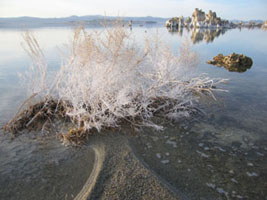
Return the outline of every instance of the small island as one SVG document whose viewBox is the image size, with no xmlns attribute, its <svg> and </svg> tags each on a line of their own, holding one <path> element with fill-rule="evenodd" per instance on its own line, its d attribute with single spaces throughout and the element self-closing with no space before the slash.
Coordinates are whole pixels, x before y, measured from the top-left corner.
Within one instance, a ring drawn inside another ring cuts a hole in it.
<svg viewBox="0 0 267 200">
<path fill-rule="evenodd" d="M 217 16 L 216 12 L 213 12 L 211 9 L 207 14 L 203 11 L 201 9 L 195 8 L 194 12 L 192 13 L 192 17 L 182 17 L 184 16 L 177 17 L 173 17 L 165 22 L 165 26 L 170 29 L 179 29 L 184 27 L 189 28 L 195 28 L 216 29 L 222 29 L 243 28 L 261 28 L 265 30 L 267 29 L 267 21 L 263 22 L 264 21 L 255 21 L 251 20 L 246 22 L 238 20 L 232 21 L 227 20 Z"/>
<path fill-rule="evenodd" d="M 225 57 L 223 54 L 218 54 L 217 56 L 213 57 L 213 60 L 207 61 L 208 64 L 217 65 L 215 66 L 222 67 L 222 66 L 226 69 L 231 72 L 244 72 L 248 69 L 250 69 L 253 63 L 252 59 L 242 54 L 239 54 L 233 53 Z"/>
<path fill-rule="evenodd" d="M 230 28 L 234 26 L 234 24 L 229 22 L 228 20 L 224 20 L 217 16 L 216 12 L 214 12 L 210 10 L 206 15 L 204 11 L 200 10 L 202 9 L 195 8 L 195 9 L 192 15 L 192 19 L 191 17 L 184 18 L 183 16 L 179 17 L 174 17 L 166 21 L 165 25 L 169 28 L 187 27 L 192 28 L 219 28 L 221 27 L 226 28 Z"/>
</svg>

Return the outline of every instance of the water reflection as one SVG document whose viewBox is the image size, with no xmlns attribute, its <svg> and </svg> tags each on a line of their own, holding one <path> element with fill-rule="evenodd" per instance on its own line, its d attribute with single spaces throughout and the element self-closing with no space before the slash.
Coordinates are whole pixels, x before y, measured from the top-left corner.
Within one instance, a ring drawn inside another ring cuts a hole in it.
<svg viewBox="0 0 267 200">
<path fill-rule="evenodd" d="M 188 33 L 190 31 L 189 28 L 185 27 L 186 28 L 180 27 L 175 28 L 177 27 L 171 27 L 173 28 L 169 27 L 167 28 L 169 32 L 169 33 L 174 34 L 178 33 L 180 37 L 181 36 L 182 38 L 183 34 L 183 32 L 185 28 Z"/>
<path fill-rule="evenodd" d="M 245 66 L 224 66 L 214 65 L 220 68 L 222 67 L 230 72 L 237 72 L 241 73 L 245 72 L 252 67 L 247 65 Z"/>
<path fill-rule="evenodd" d="M 165 27 L 153 28 L 144 27 L 133 27 L 134 37 L 142 44 L 144 35 L 150 36 L 158 30 L 165 41 L 173 41 L 172 45 L 177 49 L 181 38 L 188 35 L 197 36 L 199 45 L 195 45 L 194 49 L 199 52 L 203 62 L 211 58 L 218 53 L 224 53 L 239 52 L 252 57 L 255 64 L 248 73 L 241 74 L 235 73 L 229 73 L 214 66 L 204 65 L 198 68 L 199 73 L 208 73 L 209 76 L 230 79 L 229 84 L 221 85 L 228 93 L 216 93 L 217 100 L 214 106 L 209 102 L 201 107 L 208 115 L 195 121 L 188 120 L 183 124 L 167 128 L 160 132 L 146 130 L 134 140 L 138 155 L 166 181 L 187 194 L 192 194 L 192 199 L 226 199 L 226 193 L 232 199 L 264 199 L 267 195 L 266 187 L 267 173 L 267 126 L 266 122 L 267 114 L 267 70 L 266 63 L 267 53 L 266 32 L 261 30 L 233 29 L 221 38 L 224 42 L 214 39 L 225 33 L 225 30 L 191 30 L 187 29 L 171 30 L 167 33 Z M 26 134 L 11 142 L 2 135 L 0 141 L 0 199 L 57 199 L 64 199 L 66 190 L 69 195 L 79 190 L 90 173 L 89 167 L 91 162 L 85 148 L 80 154 L 64 147 L 55 141 L 43 143 L 27 139 Z M 0 124 L 11 118 L 20 104 L 24 91 L 17 86 L 17 74 L 22 64 L 27 66 L 30 62 L 20 47 L 21 38 L 18 30 L 2 30 L 0 32 L 0 92 L 1 96 L 0 109 Z M 56 59 L 60 60 L 55 47 L 67 42 L 72 33 L 71 30 L 62 28 L 42 28 L 34 31 L 52 67 L 57 66 Z M 214 37 L 212 45 L 204 45 L 203 39 Z"/>
<path fill-rule="evenodd" d="M 225 33 L 228 29 L 202 29 L 196 28 L 192 29 L 180 27 L 176 28 L 175 27 L 173 28 L 168 28 L 168 30 L 171 34 L 178 33 L 178 35 L 182 37 L 183 35 L 184 29 L 186 29 L 186 31 L 191 33 L 191 39 L 194 45 L 195 44 L 196 44 L 203 41 L 206 41 L 206 43 L 210 43 L 214 41 L 214 39 L 220 36 L 220 35 L 224 35 Z"/>
</svg>

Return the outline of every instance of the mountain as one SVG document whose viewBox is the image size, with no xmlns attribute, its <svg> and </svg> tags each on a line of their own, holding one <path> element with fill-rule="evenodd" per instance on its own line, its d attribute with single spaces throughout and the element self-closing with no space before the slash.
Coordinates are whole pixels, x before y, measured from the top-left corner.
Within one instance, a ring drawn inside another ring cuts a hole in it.
<svg viewBox="0 0 267 200">
<path fill-rule="evenodd" d="M 168 19 L 166 18 L 154 17 L 150 16 L 144 17 L 115 17 L 111 16 L 95 15 L 77 16 L 72 16 L 60 18 L 48 18 L 28 17 L 28 16 L 9 18 L 0 18 L 0 28 L 29 28 L 40 27 L 61 26 L 68 26 L 76 24 L 81 23 L 85 25 L 99 25 L 105 22 L 108 24 L 115 21 L 119 19 L 124 23 L 128 23 L 130 20 L 134 24 L 144 24 L 159 23 L 163 23 Z"/>
</svg>

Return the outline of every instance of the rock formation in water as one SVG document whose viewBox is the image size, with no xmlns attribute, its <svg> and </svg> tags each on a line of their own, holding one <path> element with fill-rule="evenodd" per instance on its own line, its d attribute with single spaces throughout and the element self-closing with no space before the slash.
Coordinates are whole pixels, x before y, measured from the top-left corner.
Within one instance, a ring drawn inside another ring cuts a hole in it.
<svg viewBox="0 0 267 200">
<path fill-rule="evenodd" d="M 193 26 L 196 27 L 200 27 L 198 28 L 205 27 L 203 28 L 212 27 L 229 27 L 229 21 L 227 20 L 222 20 L 219 16 L 218 18 L 216 12 L 212 12 L 211 9 L 206 15 L 205 12 L 200 9 L 196 8 L 192 15 L 193 19 Z"/>
<path fill-rule="evenodd" d="M 219 16 L 218 18 L 216 12 L 212 12 L 211 9 L 206 15 L 205 12 L 200 9 L 196 8 L 193 13 L 192 16 L 192 18 L 188 17 L 184 19 L 184 17 L 183 16 L 179 17 L 175 17 L 170 19 L 166 21 L 166 26 L 171 28 L 184 27 L 189 27 L 206 28 L 223 27 L 230 28 L 230 24 L 228 20 L 222 20 Z"/>
<path fill-rule="evenodd" d="M 183 27 L 185 23 L 184 17 L 182 16 L 180 17 L 174 17 L 166 21 L 165 26 L 166 24 L 166 27 L 176 28 L 181 27 Z"/>
<path fill-rule="evenodd" d="M 178 28 L 178 25 L 179 21 L 178 23 L 179 19 L 176 17 L 174 17 L 166 21 L 165 26 L 167 27 L 174 28 Z"/>
<path fill-rule="evenodd" d="M 196 26 L 201 23 L 205 21 L 206 15 L 205 17 L 205 12 L 203 12 L 200 8 L 200 10 L 197 8 L 196 8 L 192 15 L 193 23 L 194 26 Z"/>
<path fill-rule="evenodd" d="M 253 63 L 252 59 L 242 54 L 237 54 L 233 53 L 227 56 L 223 56 L 223 54 L 218 54 L 217 56 L 213 57 L 213 60 L 211 61 L 207 61 L 208 64 L 212 64 L 220 67 L 222 66 L 229 71 L 241 72 L 245 72 L 248 69 L 250 69 Z"/>
<path fill-rule="evenodd" d="M 262 24 L 262 29 L 267 30 L 267 20 L 263 22 L 265 23 Z"/>
<path fill-rule="evenodd" d="M 187 17 L 185 21 L 185 23 L 187 26 L 191 26 L 190 25 L 192 21 L 192 18 L 191 17 Z"/>
</svg>

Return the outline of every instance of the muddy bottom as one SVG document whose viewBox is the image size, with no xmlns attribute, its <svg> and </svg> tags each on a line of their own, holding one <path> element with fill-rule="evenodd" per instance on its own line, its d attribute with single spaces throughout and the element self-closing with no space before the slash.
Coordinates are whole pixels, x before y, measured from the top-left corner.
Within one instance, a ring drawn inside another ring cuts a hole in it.
<svg viewBox="0 0 267 200">
<path fill-rule="evenodd" d="M 56 137 L 49 138 L 35 137 L 34 133 L 21 135 L 11 142 L 10 136 L 0 133 L 0 199 L 18 200 L 31 199 L 73 199 L 81 189 L 91 173 L 94 162 L 94 152 L 90 147 L 86 146 L 79 148 L 71 148 L 63 146 Z"/>
<path fill-rule="evenodd" d="M 192 199 L 256 199 L 262 200 L 267 198 L 267 141 L 266 134 L 262 133 L 254 133 L 248 130 L 233 126 L 224 126 L 210 120 L 200 119 L 202 120 L 193 120 L 170 126 L 162 132 L 156 132 L 148 129 L 130 141 L 137 153 L 148 165 L 154 171 L 173 186 Z"/>
</svg>

